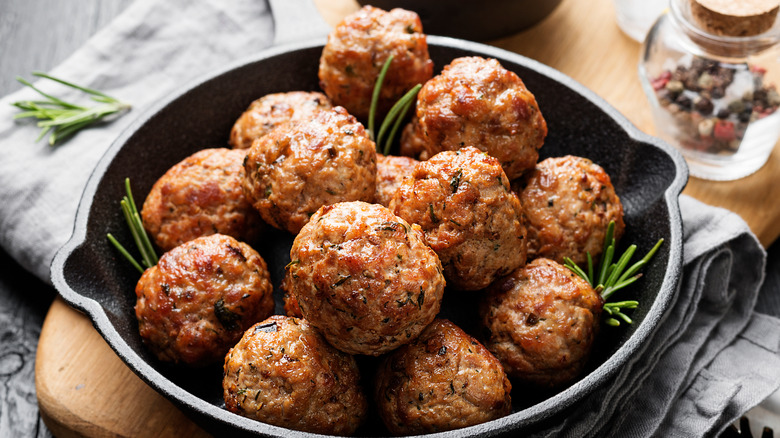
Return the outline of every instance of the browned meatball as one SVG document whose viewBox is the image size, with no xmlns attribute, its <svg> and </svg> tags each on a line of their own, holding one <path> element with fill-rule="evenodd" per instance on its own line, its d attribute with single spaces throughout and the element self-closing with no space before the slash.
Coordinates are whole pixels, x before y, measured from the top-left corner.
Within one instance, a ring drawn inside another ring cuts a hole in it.
<svg viewBox="0 0 780 438">
<path fill-rule="evenodd" d="M 418 161 L 408 157 L 392 156 L 386 156 L 381 154 L 377 154 L 377 176 L 375 202 L 388 207 L 397 189 L 405 177 L 411 175 L 415 166 Z"/>
<path fill-rule="evenodd" d="M 337 348 L 348 353 L 378 356 L 412 340 L 433 320 L 439 311 L 445 283 L 438 257 L 426 243 L 418 226 L 409 224 L 380 205 L 361 202 L 347 202 L 321 208 L 295 239 L 290 252 L 292 262 L 288 265 L 285 285 L 295 297 L 305 318 L 322 333 L 327 340 Z"/>
<path fill-rule="evenodd" d="M 419 16 L 414 12 L 396 8 L 389 12 L 370 6 L 365 6 L 357 12 L 344 18 L 329 36 L 321 56 L 319 70 L 320 86 L 335 104 L 343 106 L 352 114 L 364 120 L 368 117 L 374 85 L 385 62 L 392 55 L 393 59 L 383 83 L 378 108 L 380 114 L 385 113 L 400 97 L 417 84 L 422 84 L 433 76 L 433 64 L 429 57 L 427 44 Z"/>
<path fill-rule="evenodd" d="M 314 328 L 304 319 L 275 315 L 248 329 L 240 340 L 225 357 L 224 368 L 223 391 L 226 408 L 235 413 L 264 422 L 291 429 L 323 434 L 352 435 L 366 416 L 367 400 L 359 385 L 359 371 L 354 358 L 337 350 L 328 344 Z"/>
<path fill-rule="evenodd" d="M 216 148 L 199 151 L 170 168 L 153 186 L 144 203 L 141 213 L 144 226 L 160 249 L 167 251 L 194 238 L 217 233 L 233 236 L 239 240 L 250 242 L 257 238 L 266 226 L 256 211 L 245 197 L 241 186 L 245 173 L 243 165 L 246 151 Z"/>
<path fill-rule="evenodd" d="M 309 121 L 278 128 L 271 133 L 255 141 L 245 161 L 246 176 L 243 185 L 244 191 L 264 220 L 275 227 L 296 234 L 316 211 L 322 206 L 344 201 L 373 201 L 376 181 L 376 157 L 375 144 L 371 141 L 362 125 L 340 106 L 330 110 L 320 111 Z"/>
<path fill-rule="evenodd" d="M 233 147 L 239 149 L 246 149 L 250 147 L 255 139 L 262 137 L 278 126 L 309 119 L 315 113 L 324 109 L 331 109 L 332 105 L 328 97 L 319 92 L 292 91 L 294 92 L 275 93 L 264 96 L 254 101 L 235 123 L 231 131 L 229 143 Z"/>
<path fill-rule="evenodd" d="M 595 337 L 598 332 L 603 301 L 587 282 L 564 266 L 551 260 L 540 258 L 491 285 L 480 309 L 481 322 L 486 329 L 486 347 L 500 360 L 508 374 L 520 382 L 541 387 L 554 387 L 566 384 L 578 376 L 586 363 Z"/>
<path fill-rule="evenodd" d="M 516 74 L 503 68 L 497 60 L 477 57 L 456 58 L 438 75 L 424 85 L 417 96 L 416 115 L 404 131 L 401 142 L 401 153 L 425 160 L 442 151 L 459 149 L 464 146 L 473 146 L 487 152 L 498 159 L 510 180 L 518 177 L 527 169 L 533 167 L 538 158 L 538 149 L 542 146 L 547 133 L 547 126 L 534 97 Z"/>
<path fill-rule="evenodd" d="M 586 263 L 588 251 L 595 261 L 601 254 L 609 221 L 615 221 L 615 237 L 618 241 L 625 229 L 622 205 L 606 172 L 599 166 L 588 159 L 574 156 L 567 156 L 542 160 L 528 176 L 525 186 L 519 193 L 528 232 L 528 258 L 545 257 L 563 263 L 563 258 L 568 257 L 580 265 Z"/>
<path fill-rule="evenodd" d="M 398 435 L 424 434 L 461 428 L 489 421 L 509 414 L 511 410 L 511 385 L 500 363 L 484 346 L 448 320 L 437 319 L 427 327 L 415 341 L 401 347 L 384 358 L 378 369 L 375 390 L 375 398 L 381 418 L 391 433 Z"/>
<path fill-rule="evenodd" d="M 273 290 L 266 264 L 260 255 L 247 245 L 228 236 L 214 234 L 192 240 L 175 248 L 163 255 L 156 266 L 147 269 L 138 282 L 135 290 L 137 298 L 135 310 L 141 336 L 146 344 L 160 360 L 197 366 L 220 362 L 229 348 L 235 344 L 248 327 L 272 314 L 274 304 L 272 294 Z"/>
<path fill-rule="evenodd" d="M 410 222 L 419 224 L 425 233 L 426 240 L 440 257 L 448 284 L 462 290 L 477 290 L 487 287 L 494 279 L 507 274 L 525 263 L 526 257 L 525 228 L 521 222 L 522 214 L 520 203 L 517 197 L 509 188 L 509 182 L 500 165 L 496 159 L 473 147 L 468 147 L 455 151 L 441 152 L 429 160 L 417 164 L 411 177 L 404 180 L 392 200 L 391 207 L 394 213 Z"/>
</svg>

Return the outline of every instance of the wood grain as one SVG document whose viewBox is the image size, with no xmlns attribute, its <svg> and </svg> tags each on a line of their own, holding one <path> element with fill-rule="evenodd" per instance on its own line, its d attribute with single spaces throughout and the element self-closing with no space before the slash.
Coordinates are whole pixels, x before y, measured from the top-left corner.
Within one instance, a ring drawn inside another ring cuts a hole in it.
<svg viewBox="0 0 780 438">
<path fill-rule="evenodd" d="M 117 357 L 94 330 L 87 319 L 58 300 L 51 308 L 42 331 L 38 351 L 37 380 L 39 400 L 52 428 L 65 436 L 76 433 L 91 436 L 157 436 L 204 435 L 200 430 L 167 401 L 137 378 Z M 581 1 L 566 0 L 551 16 L 533 28 L 513 36 L 490 42 L 496 46 L 528 56 L 563 72 L 592 90 L 614 106 L 641 129 L 650 134 L 654 133 L 649 105 L 642 91 L 637 75 L 640 45 L 622 34 L 615 23 L 612 2 L 608 0 Z M 767 165 L 754 175 L 736 182 L 720 183 L 691 179 L 684 192 L 707 203 L 726 207 L 740 214 L 748 223 L 764 245 L 769 245 L 780 233 L 780 202 L 765 202 L 780 194 L 774 178 L 780 168 L 780 158 L 776 147 Z M 355 0 L 314 0 L 326 21 L 333 26 L 347 14 L 359 8 Z"/>
<path fill-rule="evenodd" d="M 47 424 L 57 436 L 171 436 L 204 437 L 208 435 L 190 420 L 170 402 L 146 384 L 127 367 L 92 326 L 88 319 L 71 308 L 59 298 L 54 301 L 41 331 L 41 344 L 49 347 L 48 340 L 56 340 L 56 348 L 39 348 L 36 363 L 37 388 L 39 404 Z M 60 323 L 63 319 L 69 321 L 66 336 Z"/>
</svg>

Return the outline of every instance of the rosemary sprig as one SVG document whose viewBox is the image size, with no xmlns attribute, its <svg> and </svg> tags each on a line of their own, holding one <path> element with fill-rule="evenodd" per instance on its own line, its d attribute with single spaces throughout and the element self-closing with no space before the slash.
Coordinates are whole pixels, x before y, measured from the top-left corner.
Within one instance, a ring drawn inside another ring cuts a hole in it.
<svg viewBox="0 0 780 438">
<path fill-rule="evenodd" d="M 143 267 L 132 256 L 114 237 L 111 233 L 107 233 L 107 238 L 113 245 L 139 272 L 143 273 L 145 269 L 156 265 L 158 261 L 157 255 L 145 230 L 133 197 L 130 185 L 130 180 L 126 177 L 125 182 L 126 195 L 120 203 L 125 219 L 138 249 L 141 254 Z"/>
<path fill-rule="evenodd" d="M 390 55 L 381 69 L 373 90 L 372 99 L 369 111 L 368 129 L 370 138 L 377 144 L 377 150 L 385 155 L 389 153 L 393 141 L 401 124 L 412 105 L 417 94 L 421 88 L 423 84 L 418 84 L 408 91 L 393 105 L 384 119 L 378 131 L 375 130 L 376 109 L 383 84 L 393 57 L 394 56 Z M 386 132 L 388 134 L 385 139 Z"/>
<path fill-rule="evenodd" d="M 595 273 L 598 277 L 594 277 L 594 266 L 591 254 L 587 252 L 587 273 L 569 258 L 564 256 L 564 265 L 589 283 L 594 289 L 604 299 L 605 303 L 603 308 L 607 317 L 605 321 L 609 326 L 619 326 L 620 322 L 616 317 L 631 325 L 632 321 L 621 309 L 636 309 L 640 303 L 634 301 L 606 302 L 614 293 L 632 284 L 642 276 L 638 271 L 647 264 L 659 249 L 664 240 L 660 238 L 653 248 L 638 262 L 626 269 L 638 246 L 632 244 L 619 258 L 617 262 L 611 263 L 615 255 L 616 242 L 614 236 L 614 221 L 610 221 L 605 238 L 601 262 Z"/>
<path fill-rule="evenodd" d="M 11 104 L 23 111 L 14 115 L 13 119 L 34 118 L 40 120 L 36 125 L 42 129 L 36 142 L 43 138 L 48 132 L 52 131 L 47 142 L 52 145 L 101 120 L 110 115 L 130 109 L 130 105 L 122 102 L 97 90 L 77 85 L 41 72 L 34 72 L 33 76 L 51 80 L 91 95 L 91 99 L 101 104 L 91 107 L 83 106 L 64 101 L 42 91 L 23 78 L 17 77 L 18 81 L 39 93 L 46 100 L 34 100 L 18 101 Z"/>
</svg>

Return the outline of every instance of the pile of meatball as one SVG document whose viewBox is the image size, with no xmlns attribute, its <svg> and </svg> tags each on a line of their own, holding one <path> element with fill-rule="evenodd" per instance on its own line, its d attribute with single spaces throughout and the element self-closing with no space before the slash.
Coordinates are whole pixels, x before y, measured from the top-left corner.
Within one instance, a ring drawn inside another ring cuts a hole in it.
<svg viewBox="0 0 780 438">
<path fill-rule="evenodd" d="M 330 34 L 319 63 L 320 91 L 281 92 L 260 97 L 235 122 L 226 148 L 204 149 L 176 164 L 156 182 L 144 202 L 141 215 L 146 229 L 164 256 L 143 274 L 136 287 L 136 315 L 143 342 L 162 361 L 196 368 L 222 363 L 225 408 L 243 416 L 295 430 L 338 435 L 353 435 L 374 409 L 393 435 L 420 434 L 470 426 L 511 414 L 512 385 L 516 394 L 529 388 L 555 389 L 571 383 L 583 370 L 597 334 L 603 302 L 590 285 L 561 264 L 565 256 L 583 264 L 587 253 L 598 259 L 608 223 L 614 220 L 618 239 L 624 230 L 622 205 L 605 171 L 587 158 L 568 156 L 537 160 L 548 129 L 535 98 L 519 77 L 494 59 L 467 57 L 455 59 L 435 76 L 418 15 L 398 8 L 387 12 L 368 6 L 348 17 Z M 388 56 L 393 55 L 378 105 L 380 115 L 415 84 L 422 84 L 412 116 L 401 137 L 398 156 L 381 156 L 364 125 L 376 79 Z M 274 315 L 274 291 L 266 263 L 256 250 L 273 231 L 295 235 L 282 284 L 286 315 Z M 456 307 L 465 294 L 479 294 L 479 333 L 468 333 L 440 315 L 443 301 Z M 369 369 L 358 365 L 360 356 L 376 357 Z"/>
</svg>

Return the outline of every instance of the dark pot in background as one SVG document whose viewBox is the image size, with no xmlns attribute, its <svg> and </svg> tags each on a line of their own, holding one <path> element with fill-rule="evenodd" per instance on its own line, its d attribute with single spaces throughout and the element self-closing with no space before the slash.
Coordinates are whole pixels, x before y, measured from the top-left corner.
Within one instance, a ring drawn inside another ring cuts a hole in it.
<svg viewBox="0 0 780 438">
<path fill-rule="evenodd" d="M 395 0 L 357 0 L 362 5 L 370 5 L 387 10 L 397 7 L 414 11 L 420 16 L 425 34 L 441 35 L 477 41 L 485 41 L 514 34 L 537 23 L 547 17 L 563 0 Z"/>
</svg>

